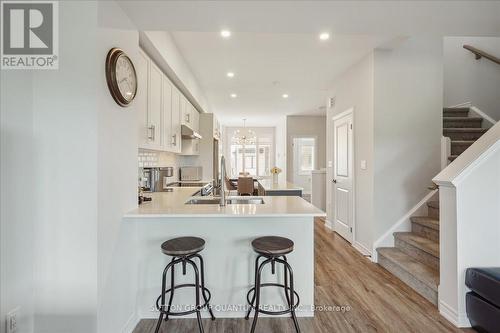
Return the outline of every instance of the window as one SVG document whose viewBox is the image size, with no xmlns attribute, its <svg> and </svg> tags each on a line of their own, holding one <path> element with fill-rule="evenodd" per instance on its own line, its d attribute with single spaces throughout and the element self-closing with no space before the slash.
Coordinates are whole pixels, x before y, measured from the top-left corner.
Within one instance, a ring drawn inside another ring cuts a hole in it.
<svg viewBox="0 0 500 333">
<path fill-rule="evenodd" d="M 228 142 L 231 142 L 228 152 L 230 156 L 230 171 L 231 177 L 237 177 L 240 172 L 248 172 L 250 175 L 263 177 L 270 176 L 270 171 L 274 164 L 274 128 L 252 128 L 252 130 L 256 132 L 256 139 L 254 143 L 244 145 L 237 142 L 232 138 L 234 131 L 239 128 L 227 128 L 226 130 Z"/>
<path fill-rule="evenodd" d="M 299 169 L 298 171 L 299 175 L 307 175 L 311 173 L 311 171 L 315 169 L 315 162 L 316 158 L 315 153 L 315 138 L 294 138 L 294 144 L 297 145 L 298 156 L 298 163 Z"/>
</svg>

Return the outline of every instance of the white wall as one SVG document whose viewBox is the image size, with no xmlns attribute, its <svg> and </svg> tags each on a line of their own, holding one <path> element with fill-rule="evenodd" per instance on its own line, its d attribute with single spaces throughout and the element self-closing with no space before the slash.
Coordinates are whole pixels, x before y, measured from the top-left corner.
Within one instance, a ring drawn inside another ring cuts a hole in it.
<svg viewBox="0 0 500 333">
<path fill-rule="evenodd" d="M 444 37 L 444 106 L 451 106 L 467 102 L 470 102 L 495 120 L 500 120 L 500 94 L 498 93 L 500 85 L 500 65 L 494 63 L 486 59 L 476 60 L 473 54 L 467 50 L 463 49 L 463 45 L 467 44 L 489 53 L 500 58 L 500 37 Z"/>
<path fill-rule="evenodd" d="M 427 186 L 431 185 L 433 177 L 441 170 L 440 153 L 442 101 L 442 58 L 442 39 L 438 37 L 410 37 L 392 50 L 375 50 L 374 55 L 374 215 L 374 241 L 381 236 L 425 196 L 428 192 Z"/>
<path fill-rule="evenodd" d="M 34 273 L 33 269 L 34 261 L 34 252 L 32 248 L 35 236 L 34 231 L 36 219 L 32 208 L 35 202 L 35 197 L 32 190 L 35 182 L 34 169 L 34 146 L 32 96 L 32 73 L 28 71 L 10 70 L 2 70 L 0 76 L 0 117 L 1 121 L 0 142 L 0 287 L 0 332 L 4 333 L 6 327 L 4 321 L 8 312 L 18 307 L 20 311 L 18 319 L 19 331 L 29 333 L 34 332 Z"/>
<path fill-rule="evenodd" d="M 405 40 L 389 49 L 375 51 L 341 75 L 330 92 L 330 97 L 335 97 L 335 107 L 328 110 L 328 118 L 327 161 L 332 161 L 332 117 L 350 108 L 354 109 L 355 224 L 354 233 L 355 245 L 366 253 L 372 252 L 373 243 L 395 224 L 428 193 L 427 186 L 440 170 L 440 151 L 442 96 L 442 44 L 440 38 L 420 37 L 413 37 Z M 333 219 L 332 204 L 332 187 L 330 181 L 327 187 L 327 208 L 329 220 Z M 332 179 L 332 168 L 328 167 L 327 180 Z M 367 165 L 366 171 L 361 169 L 360 164 L 363 159 Z"/>
<path fill-rule="evenodd" d="M 125 108 L 118 106 L 110 95 L 104 76 L 106 55 L 112 47 L 121 47 L 133 62 L 137 62 L 139 55 L 139 33 L 118 5 L 113 1 L 105 1 L 98 4 L 98 37 L 96 45 L 99 63 L 95 71 L 99 74 L 97 82 L 98 120 L 98 145 L 97 149 L 98 185 L 97 199 L 98 207 L 98 272 L 97 276 L 98 288 L 98 307 L 97 312 L 98 332 L 122 332 L 127 322 L 133 323 L 136 319 L 135 309 L 137 293 L 137 276 L 136 253 L 134 249 L 135 234 L 132 226 L 123 224 L 122 215 L 137 206 L 138 135 L 137 130 L 139 111 L 134 103 Z M 138 94 L 146 94 L 146 87 L 138 87 Z"/>
<path fill-rule="evenodd" d="M 287 142 L 287 156 L 291 156 L 287 161 L 287 180 L 293 183 L 293 137 L 308 136 L 317 137 L 317 152 L 316 169 L 326 168 L 326 116 L 287 116 L 286 120 L 287 132 L 286 136 Z"/>
<path fill-rule="evenodd" d="M 34 244 L 26 244 L 28 250 L 31 245 L 36 257 L 35 274 L 36 279 L 35 300 L 35 331 L 41 333 L 96 332 L 97 286 L 97 197 L 98 176 L 97 153 L 98 137 L 97 133 L 98 115 L 96 82 L 103 79 L 103 73 L 99 71 L 102 60 L 96 54 L 97 26 L 97 2 L 67 2 L 59 3 L 59 40 L 60 62 L 59 69 L 34 71 L 33 92 L 34 162 L 31 166 L 36 180 L 31 189 L 35 198 L 34 213 L 36 219 Z"/>
<path fill-rule="evenodd" d="M 335 84 L 328 95 L 335 98 L 335 106 L 327 110 L 327 187 L 327 212 L 329 221 L 333 221 L 332 190 L 333 169 L 328 161 L 333 161 L 333 130 L 332 117 L 351 108 L 354 110 L 354 147 L 355 152 L 354 161 L 356 182 L 355 187 L 356 225 L 354 239 L 365 248 L 370 249 L 373 239 L 372 233 L 373 223 L 373 176 L 374 172 L 373 147 L 373 66 L 373 54 L 369 54 L 359 62 L 353 66 L 337 79 Z M 363 171 L 358 163 L 362 160 L 367 160 L 367 169 Z"/>
</svg>

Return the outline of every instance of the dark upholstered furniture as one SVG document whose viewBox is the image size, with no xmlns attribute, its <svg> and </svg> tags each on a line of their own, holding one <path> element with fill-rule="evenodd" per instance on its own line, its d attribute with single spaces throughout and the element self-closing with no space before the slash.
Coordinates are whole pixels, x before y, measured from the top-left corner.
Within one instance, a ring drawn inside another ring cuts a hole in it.
<svg viewBox="0 0 500 333">
<path fill-rule="evenodd" d="M 500 268 L 467 268 L 465 282 L 467 287 L 472 290 L 466 294 L 466 308 L 467 314 L 473 328 L 480 332 L 496 333 L 500 333 Z"/>
</svg>

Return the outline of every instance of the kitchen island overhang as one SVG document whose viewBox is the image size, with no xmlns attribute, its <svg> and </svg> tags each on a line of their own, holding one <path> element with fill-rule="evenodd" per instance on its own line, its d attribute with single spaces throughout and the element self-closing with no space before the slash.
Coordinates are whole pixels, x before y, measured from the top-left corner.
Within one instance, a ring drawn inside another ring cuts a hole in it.
<svg viewBox="0 0 500 333">
<path fill-rule="evenodd" d="M 161 254 L 160 247 L 161 243 L 171 238 L 186 236 L 202 237 L 206 242 L 205 248 L 201 253 L 205 262 L 206 286 L 210 289 L 212 296 L 211 304 L 216 317 L 244 318 L 248 306 L 246 298 L 248 290 L 253 286 L 255 259 L 258 255 L 252 250 L 251 243 L 254 238 L 271 235 L 286 237 L 294 241 L 294 251 L 287 256 L 294 273 L 296 291 L 300 296 L 300 304 L 297 310 L 297 316 L 303 317 L 314 316 L 314 218 L 326 214 L 299 197 L 263 197 L 264 204 L 243 204 L 221 207 L 217 205 L 190 205 L 185 203 L 189 198 L 185 189 L 179 189 L 177 195 L 171 192 L 153 194 L 153 201 L 137 208 L 124 217 L 124 222 L 133 225 L 137 248 L 136 257 L 139 274 L 138 280 L 137 313 L 140 318 L 157 318 L 158 314 L 155 307 L 156 300 L 160 293 L 162 271 L 172 258 Z M 269 309 L 282 310 L 286 303 L 284 291 L 265 287 L 262 291 L 262 304 Z M 174 305 L 180 309 L 188 309 L 193 303 L 193 290 L 181 290 L 175 292 Z M 283 283 L 283 267 L 278 264 L 276 274 L 272 276 L 270 268 L 265 270 L 263 281 Z M 176 270 L 175 275 L 176 283 L 191 283 L 194 274 L 189 271 L 186 277 Z M 203 310 L 203 315 L 208 316 L 207 312 Z"/>
</svg>

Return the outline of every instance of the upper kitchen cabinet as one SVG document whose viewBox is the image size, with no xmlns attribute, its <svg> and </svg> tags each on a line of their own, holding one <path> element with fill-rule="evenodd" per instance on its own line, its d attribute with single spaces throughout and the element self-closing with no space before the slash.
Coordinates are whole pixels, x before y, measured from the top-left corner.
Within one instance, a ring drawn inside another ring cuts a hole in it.
<svg viewBox="0 0 500 333">
<path fill-rule="evenodd" d="M 169 79 L 163 74 L 162 81 L 162 112 L 163 128 L 162 126 L 163 141 L 162 146 L 164 150 L 171 151 L 173 146 L 174 141 L 172 131 L 173 131 L 172 124 L 172 85 Z"/>
<path fill-rule="evenodd" d="M 163 73 L 150 59 L 144 52 L 140 51 L 139 63 L 137 63 L 138 81 L 138 90 L 137 103 L 140 114 L 139 125 L 139 148 L 162 150 L 162 115 L 163 111 L 162 106 L 162 94 L 163 96 L 162 85 Z"/>
<path fill-rule="evenodd" d="M 138 126 L 139 136 L 139 148 L 149 148 L 149 143 L 148 116 L 148 77 L 149 65 L 150 61 L 148 56 L 141 50 L 139 51 L 140 56 L 136 64 L 138 84 L 137 93 L 135 100 L 139 113 L 139 122 Z"/>
<path fill-rule="evenodd" d="M 178 153 L 184 153 L 188 155 L 197 155 L 199 151 L 199 145 L 197 141 L 199 128 L 199 113 L 179 90 L 153 61 L 148 55 L 141 50 L 139 60 L 137 64 L 138 80 L 138 94 L 136 100 L 140 111 L 139 130 L 139 148 L 167 151 Z M 182 148 L 182 141 L 186 142 L 186 150 Z M 187 138 L 194 140 L 187 144 Z"/>
<path fill-rule="evenodd" d="M 181 153 L 181 112 L 181 94 L 177 88 L 172 84 L 172 92 L 171 97 L 172 101 L 171 116 L 171 135 L 170 139 L 171 139 L 170 151 L 177 153 Z"/>
</svg>

